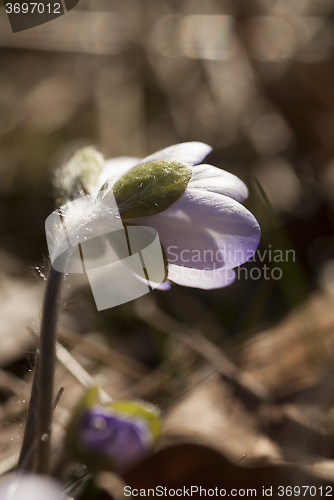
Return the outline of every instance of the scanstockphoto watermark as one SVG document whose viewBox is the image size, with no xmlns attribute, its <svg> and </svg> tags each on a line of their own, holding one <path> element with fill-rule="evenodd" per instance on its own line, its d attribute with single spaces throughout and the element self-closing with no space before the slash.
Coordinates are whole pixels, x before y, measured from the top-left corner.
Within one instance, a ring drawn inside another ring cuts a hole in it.
<svg viewBox="0 0 334 500">
<path fill-rule="evenodd" d="M 282 278 L 283 271 L 279 263 L 296 262 L 296 257 L 295 250 L 291 249 L 284 250 L 278 249 L 273 249 L 271 245 L 261 252 L 258 248 L 254 255 L 252 251 L 240 249 L 237 249 L 231 245 L 226 245 L 216 250 L 208 249 L 194 249 L 190 250 L 186 249 L 179 251 L 178 246 L 168 246 L 166 252 L 169 263 L 174 263 L 187 268 L 191 268 L 192 278 L 194 280 L 201 278 L 205 280 L 208 276 L 205 272 L 209 270 L 213 271 L 217 279 L 221 277 L 223 273 L 230 273 L 231 280 L 235 274 L 236 279 L 245 279 L 258 280 L 262 278 L 266 280 L 278 280 Z M 239 262 L 247 262 L 256 264 L 251 267 L 237 267 Z M 234 269 L 224 270 L 225 262 L 236 263 Z M 171 271 L 170 279 L 173 280 L 172 275 L 173 271 Z M 189 275 L 189 269 L 187 271 Z"/>
<path fill-rule="evenodd" d="M 46 236 L 50 258 L 53 268 L 60 273 L 69 274 L 86 273 L 88 278 L 98 311 L 103 310 L 128 302 L 148 293 L 162 284 L 166 277 L 166 270 L 159 235 L 155 229 L 145 226 L 123 226 L 113 192 L 108 192 L 108 209 L 103 213 L 103 217 L 96 222 L 96 202 L 88 196 L 81 197 L 69 202 L 51 214 L 46 220 L 45 224 Z M 99 210 L 104 210 L 98 205 Z"/>
<path fill-rule="evenodd" d="M 154 488 L 142 489 L 133 488 L 130 486 L 124 486 L 124 496 L 127 497 L 183 497 L 183 498 L 190 497 L 235 497 L 258 497 L 258 490 L 254 488 L 236 488 L 228 489 L 215 487 L 213 488 L 204 488 L 200 486 L 194 486 L 175 488 L 169 488 L 162 486 L 157 486 Z M 262 496 L 272 496 L 272 488 L 266 490 L 262 486 Z M 268 495 L 268 493 L 270 489 L 271 495 Z"/>
</svg>

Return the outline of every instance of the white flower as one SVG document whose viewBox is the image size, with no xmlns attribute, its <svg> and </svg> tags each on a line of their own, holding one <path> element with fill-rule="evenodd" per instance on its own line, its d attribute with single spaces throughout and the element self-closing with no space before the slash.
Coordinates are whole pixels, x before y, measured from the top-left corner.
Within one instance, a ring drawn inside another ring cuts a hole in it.
<svg viewBox="0 0 334 500">
<path fill-rule="evenodd" d="M 248 197 L 247 186 L 236 176 L 213 166 L 200 163 L 211 150 L 211 146 L 198 142 L 189 142 L 172 146 L 145 158 L 122 157 L 104 161 L 101 155 L 91 148 L 80 150 L 58 174 L 57 182 L 67 203 L 47 219 L 46 228 L 49 249 L 53 266 L 57 260 L 58 270 L 63 270 L 66 265 L 67 272 L 82 272 L 78 244 L 91 240 L 94 247 L 98 245 L 96 237 L 123 230 L 123 224 L 149 227 L 157 232 L 165 254 L 165 276 L 168 269 L 168 280 L 181 285 L 209 289 L 230 285 L 235 279 L 234 268 L 249 260 L 255 253 L 260 237 L 260 228 L 254 216 L 240 203 Z M 104 248 L 108 255 L 114 252 L 115 261 L 119 258 L 118 249 L 107 239 Z M 96 261 L 93 255 L 88 269 L 94 268 Z M 66 226 L 67 234 L 65 234 L 62 226 Z"/>
<path fill-rule="evenodd" d="M 16 474 L 7 479 L 3 480 L 0 484 L 0 496 L 1 500 L 66 500 L 67 497 L 62 493 L 60 484 L 54 480 L 45 476 L 41 476 L 29 474 Z"/>
<path fill-rule="evenodd" d="M 168 260 L 168 278 L 177 284 L 207 289 L 217 288 L 229 285 L 235 280 L 235 274 L 231 269 L 244 263 L 254 255 L 260 238 L 260 228 L 254 216 L 240 203 L 248 197 L 248 190 L 245 184 L 236 176 L 213 166 L 199 163 L 211 152 L 211 147 L 198 141 L 174 145 L 143 159 L 131 157 L 120 157 L 106 161 L 98 181 L 97 188 L 108 185 L 112 186 L 136 166 L 160 160 L 169 160 L 192 167 L 191 177 L 183 194 L 165 210 L 153 215 L 128 219 L 127 222 L 151 227 L 157 230 Z"/>
</svg>

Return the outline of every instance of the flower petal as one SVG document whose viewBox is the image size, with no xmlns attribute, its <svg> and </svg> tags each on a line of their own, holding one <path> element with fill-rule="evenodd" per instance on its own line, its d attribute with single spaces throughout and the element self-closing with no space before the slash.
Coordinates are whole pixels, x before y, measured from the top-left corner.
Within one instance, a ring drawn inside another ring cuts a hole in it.
<svg viewBox="0 0 334 500">
<path fill-rule="evenodd" d="M 244 201 L 248 196 L 248 190 L 246 185 L 236 176 L 228 172 L 213 166 L 204 164 L 193 166 L 193 174 L 189 184 L 189 188 L 194 188 L 208 191 L 228 196 L 239 202 Z"/>
<path fill-rule="evenodd" d="M 171 286 L 169 282 L 167 281 L 164 282 L 155 287 L 153 287 L 161 291 L 166 291 L 170 290 Z"/>
<path fill-rule="evenodd" d="M 99 177 L 97 184 L 98 189 L 102 187 L 104 183 L 108 181 L 111 184 L 115 183 L 118 180 L 128 171 L 135 166 L 141 163 L 141 159 L 136 157 L 124 157 L 111 158 L 105 162 L 103 169 Z"/>
<path fill-rule="evenodd" d="M 187 189 L 180 199 L 178 200 L 165 211 L 150 217 L 135 219 L 136 224 L 147 225 L 156 229 L 167 256 L 169 263 L 199 269 L 210 269 L 221 268 L 230 269 L 238 266 L 250 259 L 255 252 L 260 238 L 260 228 L 255 218 L 245 207 L 229 197 L 212 192 L 208 192 L 198 189 Z"/>
<path fill-rule="evenodd" d="M 96 407 L 85 412 L 82 416 L 77 439 L 79 448 L 93 451 L 110 459 L 114 468 L 119 471 L 123 471 L 128 468 L 134 463 L 147 455 L 152 446 L 152 440 L 147 423 L 144 419 L 136 418 L 131 418 L 127 415 L 115 415 L 107 409 L 102 407 Z"/>
<path fill-rule="evenodd" d="M 147 157 L 142 160 L 142 164 L 150 161 L 166 159 L 172 160 L 176 160 L 182 163 L 186 163 L 191 165 L 195 165 L 201 162 L 212 150 L 210 146 L 204 143 L 198 142 L 185 142 L 168 147 Z"/>
<path fill-rule="evenodd" d="M 166 291 L 170 290 L 171 286 L 169 282 L 167 281 L 165 281 L 161 283 L 159 283 L 145 279 L 141 277 L 136 274 L 137 280 L 138 278 L 141 282 L 145 283 L 154 290 L 156 289 L 162 291 Z"/>
<path fill-rule="evenodd" d="M 218 268 L 213 270 L 202 270 L 184 267 L 171 264 L 169 266 L 169 279 L 175 283 L 184 286 L 206 289 L 206 290 L 219 288 L 227 286 L 233 283 L 235 279 L 235 272 L 231 269 Z"/>
<path fill-rule="evenodd" d="M 46 476 L 27 474 L 14 474 L 11 478 L 0 483 L 0 498 L 3 500 L 47 500 L 61 500 L 65 498 L 62 493 L 61 486 L 58 482 Z"/>
</svg>

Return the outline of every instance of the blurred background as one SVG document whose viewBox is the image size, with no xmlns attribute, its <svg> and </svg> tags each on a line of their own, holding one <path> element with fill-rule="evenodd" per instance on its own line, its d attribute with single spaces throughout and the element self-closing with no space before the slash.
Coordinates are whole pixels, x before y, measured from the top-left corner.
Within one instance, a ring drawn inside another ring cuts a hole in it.
<svg viewBox="0 0 334 500">
<path fill-rule="evenodd" d="M 93 144 L 108 158 L 122 155 L 143 157 L 171 144 L 194 140 L 209 143 L 214 149 L 206 161 L 242 177 L 251 190 L 246 204 L 262 225 L 262 238 L 256 260 L 245 265 L 232 286 L 210 292 L 173 286 L 169 292 L 156 292 L 129 304 L 97 313 L 89 287 L 73 277 L 68 277 L 59 339 L 70 350 L 74 364 L 70 374 L 61 359 L 57 383 L 66 385 L 57 421 L 60 435 L 64 417 L 87 381 L 75 361 L 101 384 L 110 396 L 141 396 L 158 404 L 166 411 L 166 442 L 176 434 L 183 443 L 194 437 L 234 462 L 245 455 L 242 472 L 255 463 L 307 463 L 313 481 L 333 477 L 333 453 L 334 239 L 333 234 L 334 176 L 334 6 L 332 0 L 99 0 L 81 0 L 74 10 L 52 22 L 13 35 L 3 5 L 0 11 L 0 362 L 0 390 L 2 429 L 0 433 L 1 473 L 13 465 L 20 441 L 38 325 L 47 259 L 44 225 L 46 217 L 54 210 L 57 194 L 52 185 L 53 172 L 79 147 Z M 266 277 L 262 266 L 270 266 Z"/>
</svg>

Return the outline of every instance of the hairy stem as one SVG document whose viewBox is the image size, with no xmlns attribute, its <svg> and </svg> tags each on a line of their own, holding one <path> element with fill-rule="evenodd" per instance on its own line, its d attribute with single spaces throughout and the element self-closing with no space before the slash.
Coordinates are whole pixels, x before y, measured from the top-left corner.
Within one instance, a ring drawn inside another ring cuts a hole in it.
<svg viewBox="0 0 334 500">
<path fill-rule="evenodd" d="M 45 294 L 43 308 L 39 346 L 33 383 L 22 447 L 18 465 L 21 470 L 30 471 L 34 471 L 38 473 L 48 473 L 49 469 L 50 455 L 50 442 L 51 426 L 53 407 L 53 390 L 55 359 L 56 333 L 61 291 L 63 279 L 63 273 L 60 273 L 51 267 L 48 278 Z"/>
</svg>

